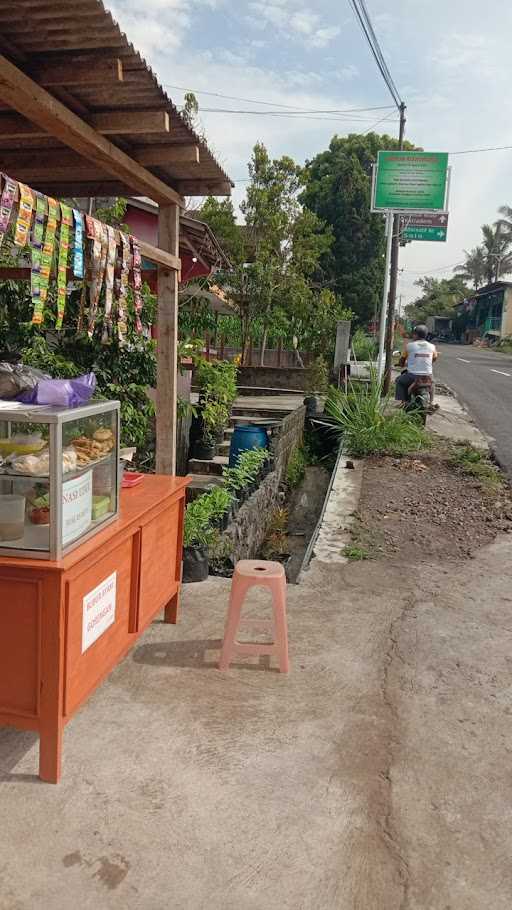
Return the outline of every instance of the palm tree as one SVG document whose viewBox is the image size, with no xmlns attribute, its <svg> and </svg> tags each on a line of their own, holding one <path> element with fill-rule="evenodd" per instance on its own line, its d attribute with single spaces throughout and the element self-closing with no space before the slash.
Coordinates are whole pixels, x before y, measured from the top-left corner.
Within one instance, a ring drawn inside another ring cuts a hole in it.
<svg viewBox="0 0 512 910">
<path fill-rule="evenodd" d="M 504 275 L 509 274 L 512 270 L 512 256 L 511 252 L 512 240 L 512 232 L 505 228 L 498 222 L 494 226 L 487 224 L 482 226 L 483 240 L 482 244 L 485 263 L 485 273 L 488 283 L 492 283 L 496 282 Z"/>
<path fill-rule="evenodd" d="M 472 284 L 475 290 L 478 290 L 484 283 L 486 279 L 486 264 L 484 251 L 482 246 L 477 246 L 470 251 L 464 250 L 466 259 L 465 263 L 456 267 L 454 271 L 462 276 L 466 280 Z"/>
</svg>

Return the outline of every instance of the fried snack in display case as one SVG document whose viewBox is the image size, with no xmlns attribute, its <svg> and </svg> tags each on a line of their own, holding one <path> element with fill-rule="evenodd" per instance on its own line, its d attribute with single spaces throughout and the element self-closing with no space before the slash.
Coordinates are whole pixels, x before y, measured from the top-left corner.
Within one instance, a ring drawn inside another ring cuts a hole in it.
<svg viewBox="0 0 512 910">
<path fill-rule="evenodd" d="M 119 403 L 114 401 L 100 401 L 69 409 L 0 402 L 0 554 L 7 555 L 58 559 L 119 516 Z"/>
</svg>

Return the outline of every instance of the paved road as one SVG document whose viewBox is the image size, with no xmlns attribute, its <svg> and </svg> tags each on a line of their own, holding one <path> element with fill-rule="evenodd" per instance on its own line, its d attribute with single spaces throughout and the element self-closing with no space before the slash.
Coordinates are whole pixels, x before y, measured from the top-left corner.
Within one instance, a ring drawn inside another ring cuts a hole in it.
<svg viewBox="0 0 512 910">
<path fill-rule="evenodd" d="M 440 357 L 435 368 L 436 377 L 452 389 L 467 408 L 471 416 L 481 429 L 495 440 L 497 458 L 512 479 L 512 356 L 468 346 L 439 345 Z"/>
</svg>

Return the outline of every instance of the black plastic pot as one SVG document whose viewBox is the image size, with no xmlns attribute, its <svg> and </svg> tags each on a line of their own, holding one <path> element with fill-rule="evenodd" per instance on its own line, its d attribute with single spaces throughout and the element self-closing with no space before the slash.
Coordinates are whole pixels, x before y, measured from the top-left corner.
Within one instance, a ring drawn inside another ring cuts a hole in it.
<svg viewBox="0 0 512 910">
<path fill-rule="evenodd" d="M 208 562 L 208 548 L 205 546 L 190 546 L 183 549 L 183 577 L 182 579 L 184 583 L 192 583 L 204 581 L 208 578 L 209 567 Z"/>
<path fill-rule="evenodd" d="M 306 396 L 303 403 L 306 407 L 307 416 L 309 416 L 317 413 L 318 409 L 318 399 L 314 396 Z"/>
<path fill-rule="evenodd" d="M 213 460 L 216 450 L 214 445 L 207 445 L 200 440 L 197 440 L 194 445 L 193 452 L 193 458 L 200 460 Z"/>
</svg>

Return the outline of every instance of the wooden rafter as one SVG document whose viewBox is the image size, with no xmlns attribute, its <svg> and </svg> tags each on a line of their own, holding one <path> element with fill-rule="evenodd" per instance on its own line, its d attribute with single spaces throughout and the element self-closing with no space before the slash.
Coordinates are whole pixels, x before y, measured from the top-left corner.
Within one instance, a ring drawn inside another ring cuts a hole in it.
<svg viewBox="0 0 512 910">
<path fill-rule="evenodd" d="M 160 203 L 175 203 L 183 207 L 183 200 L 179 194 L 136 162 L 52 96 L 47 91 L 36 84 L 4 56 L 0 56 L 0 96 L 21 114 L 105 171 L 132 188 L 134 192 L 146 195 Z"/>
<path fill-rule="evenodd" d="M 30 179 L 58 180 L 57 170 L 63 179 L 73 180 L 102 179 L 105 172 L 99 172 L 82 156 L 70 149 L 61 148 L 57 153 L 54 149 L 0 150 L 0 167 L 14 177 L 30 183 Z M 199 163 L 199 147 L 191 145 L 164 145 L 156 147 L 134 147 L 129 154 L 141 165 L 169 167 L 189 163 Z M 83 176 L 83 171 L 94 172 L 92 177 Z"/>
<path fill-rule="evenodd" d="M 60 86 L 93 85 L 103 86 L 115 82 L 123 82 L 123 70 L 122 61 L 119 57 L 112 60 L 91 58 L 88 62 L 75 61 L 72 65 L 52 62 L 40 64 L 31 74 L 38 84 L 44 87 Z"/>
</svg>

